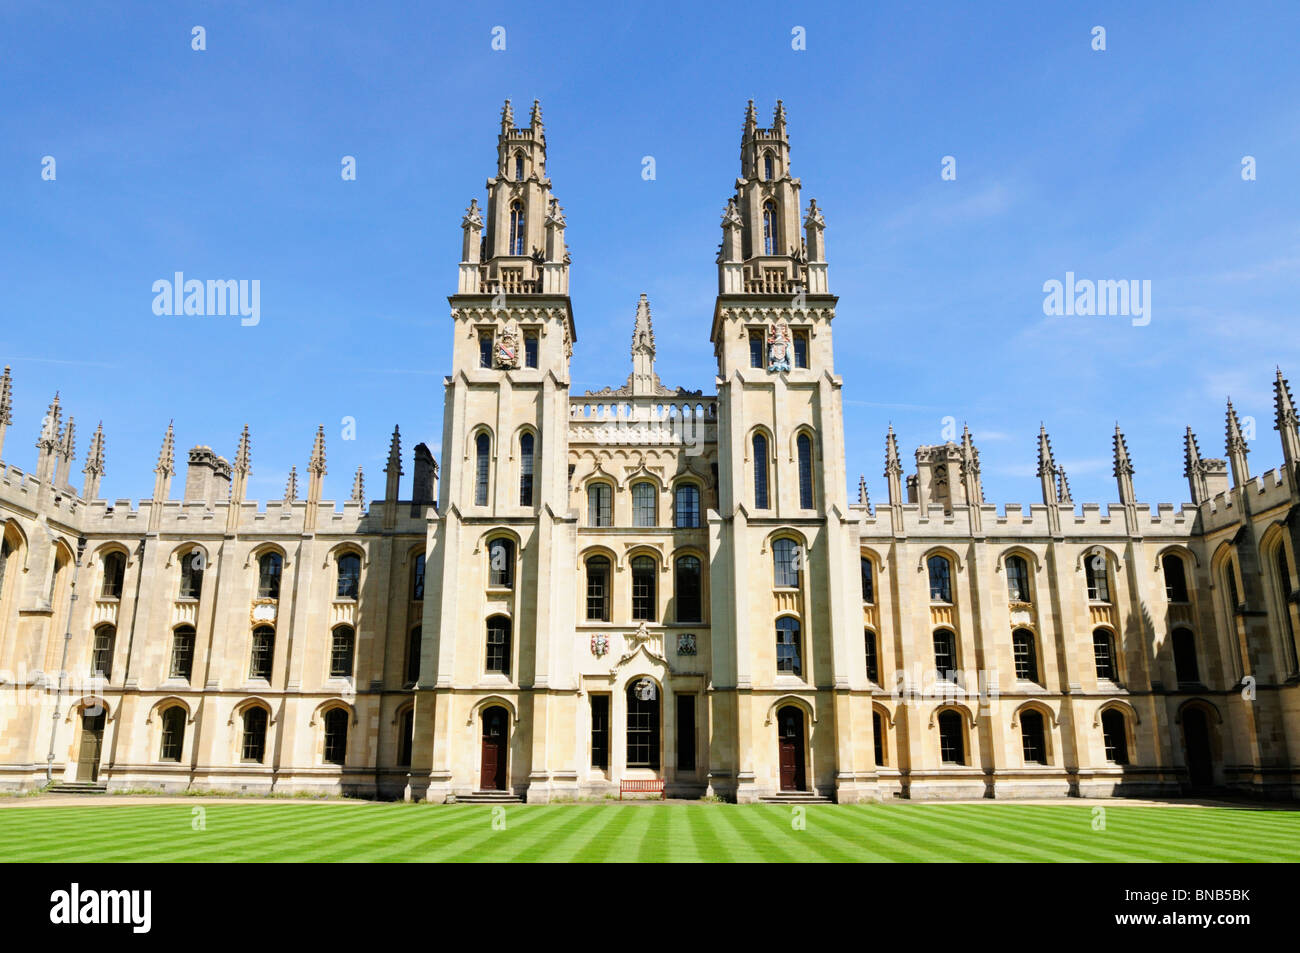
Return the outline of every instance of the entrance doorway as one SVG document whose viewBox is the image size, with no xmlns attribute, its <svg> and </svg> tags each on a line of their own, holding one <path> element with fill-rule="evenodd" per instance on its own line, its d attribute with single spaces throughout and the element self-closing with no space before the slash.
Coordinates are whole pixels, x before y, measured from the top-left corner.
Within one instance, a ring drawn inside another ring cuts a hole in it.
<svg viewBox="0 0 1300 953">
<path fill-rule="evenodd" d="M 78 760 L 77 781 L 92 782 L 97 781 L 102 748 L 103 733 L 105 721 L 105 714 L 101 708 L 97 714 L 90 714 L 88 710 L 83 710 L 81 722 L 81 740 Z"/>
<path fill-rule="evenodd" d="M 482 728 L 480 790 L 506 790 L 508 715 L 504 708 L 492 707 L 484 711 L 482 717 Z"/>
<path fill-rule="evenodd" d="M 805 760 L 804 741 L 805 737 L 804 714 L 798 707 L 786 706 L 778 712 L 780 787 L 781 791 L 806 791 Z"/>
<path fill-rule="evenodd" d="M 1182 726 L 1186 758 L 1191 786 L 1197 788 L 1211 787 L 1214 783 L 1213 760 L 1209 734 L 1209 727 L 1205 711 L 1199 707 L 1186 707 L 1182 714 Z"/>
</svg>

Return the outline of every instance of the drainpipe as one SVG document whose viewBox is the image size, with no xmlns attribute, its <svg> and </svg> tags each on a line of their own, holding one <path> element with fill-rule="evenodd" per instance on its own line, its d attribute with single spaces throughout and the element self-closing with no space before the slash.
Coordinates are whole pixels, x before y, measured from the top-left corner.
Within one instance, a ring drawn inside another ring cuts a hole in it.
<svg viewBox="0 0 1300 953">
<path fill-rule="evenodd" d="M 55 703 L 52 718 L 50 744 L 47 756 L 46 775 L 46 784 L 52 783 L 52 766 L 55 754 L 57 727 L 60 715 L 60 702 L 65 679 L 67 674 L 66 670 L 71 636 L 71 624 L 77 598 L 76 591 L 77 576 L 87 542 L 86 536 L 80 535 L 77 541 L 77 550 L 70 585 L 70 597 L 66 628 L 56 691 Z"/>
</svg>

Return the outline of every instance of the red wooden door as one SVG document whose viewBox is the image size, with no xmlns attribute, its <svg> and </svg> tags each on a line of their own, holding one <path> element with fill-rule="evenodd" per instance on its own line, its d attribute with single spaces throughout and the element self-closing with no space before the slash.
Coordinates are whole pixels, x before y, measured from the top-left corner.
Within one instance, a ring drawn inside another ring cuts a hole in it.
<svg viewBox="0 0 1300 953">
<path fill-rule="evenodd" d="M 780 710 L 778 719 L 780 778 L 780 789 L 784 791 L 804 791 L 806 787 L 804 756 L 804 722 L 802 713 L 798 708 L 787 707 Z"/>
<path fill-rule="evenodd" d="M 504 790 L 506 785 L 506 714 L 502 708 L 489 708 L 484 713 L 482 719 L 482 735 L 480 785 L 480 790 Z"/>
</svg>

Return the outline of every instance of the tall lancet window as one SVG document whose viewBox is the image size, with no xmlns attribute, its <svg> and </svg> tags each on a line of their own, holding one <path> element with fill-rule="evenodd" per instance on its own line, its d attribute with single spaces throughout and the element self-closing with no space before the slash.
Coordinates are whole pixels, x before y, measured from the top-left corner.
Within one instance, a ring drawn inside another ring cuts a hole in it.
<svg viewBox="0 0 1300 953">
<path fill-rule="evenodd" d="M 772 181 L 774 177 L 774 165 L 772 153 L 766 152 L 764 158 L 764 179 L 767 181 Z"/>
<path fill-rule="evenodd" d="M 514 177 L 516 181 L 523 181 L 524 177 L 524 159 L 522 153 L 516 153 L 514 161 Z"/>
<path fill-rule="evenodd" d="M 476 468 L 474 502 L 477 506 L 485 506 L 488 502 L 488 488 L 490 457 L 490 437 L 485 433 L 480 433 L 476 439 Z"/>
<path fill-rule="evenodd" d="M 776 255 L 776 211 L 775 204 L 770 201 L 763 206 L 763 229 L 764 255 Z"/>
<path fill-rule="evenodd" d="M 534 458 L 534 438 L 532 434 L 526 432 L 520 435 L 520 506 L 533 506 Z"/>
<path fill-rule="evenodd" d="M 525 216 L 523 204 L 516 200 L 511 206 L 510 225 L 510 242 L 509 255 L 524 256 L 525 224 Z"/>
</svg>

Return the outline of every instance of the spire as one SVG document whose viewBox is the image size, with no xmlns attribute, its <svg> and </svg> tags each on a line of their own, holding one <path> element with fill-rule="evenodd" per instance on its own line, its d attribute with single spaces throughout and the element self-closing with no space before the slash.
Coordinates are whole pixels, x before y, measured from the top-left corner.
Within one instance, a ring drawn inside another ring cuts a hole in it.
<svg viewBox="0 0 1300 953">
<path fill-rule="evenodd" d="M 652 395 L 659 392 L 661 385 L 654 367 L 656 348 L 650 309 L 646 295 L 641 294 L 637 305 L 631 351 L 633 367 L 630 379 L 632 395 Z"/>
<path fill-rule="evenodd" d="M 8 427 L 12 422 L 12 379 L 10 367 L 6 365 L 0 380 L 0 458 L 2 458 L 5 435 Z"/>
<path fill-rule="evenodd" d="M 298 493 L 298 479 L 295 466 L 291 466 L 291 470 L 288 478 L 283 498 L 285 502 L 292 502 L 296 501 Z"/>
<path fill-rule="evenodd" d="M 1064 467 L 1058 467 L 1057 471 L 1058 483 L 1058 488 L 1057 503 L 1072 504 L 1072 498 L 1067 476 Z"/>
<path fill-rule="evenodd" d="M 58 445 L 62 428 L 61 423 L 62 410 L 61 410 L 59 393 L 56 391 L 42 424 L 42 428 L 36 447 L 46 453 L 52 453 Z"/>
<path fill-rule="evenodd" d="M 387 477 L 385 499 L 391 501 L 396 501 L 398 497 L 400 478 L 403 472 L 401 466 L 401 444 L 399 427 L 395 426 L 391 439 L 389 455 L 385 471 Z"/>
<path fill-rule="evenodd" d="M 504 102 L 502 113 L 501 123 L 503 131 L 508 131 L 514 128 L 514 118 L 511 100 L 507 98 Z"/>
<path fill-rule="evenodd" d="M 773 131 L 779 135 L 783 133 L 786 125 L 786 115 L 782 100 L 778 99 L 774 110 Z"/>
<path fill-rule="evenodd" d="M 1280 433 L 1284 459 L 1289 468 L 1293 469 L 1300 461 L 1300 427 L 1298 423 L 1297 413 L 1288 384 L 1279 367 L 1276 372 L 1275 389 L 1275 400 L 1276 418 L 1275 427 Z"/>
<path fill-rule="evenodd" d="M 1056 470 L 1050 438 L 1047 433 L 1044 426 L 1040 421 L 1040 431 L 1038 439 L 1038 464 L 1037 475 L 1039 476 L 1043 502 L 1047 504 L 1060 501 L 1056 483 Z"/>
<path fill-rule="evenodd" d="M 247 475 L 251 473 L 251 451 L 249 429 L 245 423 L 240 438 L 234 464 L 234 471 L 239 474 Z"/>
<path fill-rule="evenodd" d="M 104 438 L 102 421 L 100 421 L 91 439 L 86 458 L 86 462 L 83 472 L 85 478 L 82 496 L 86 500 L 96 499 L 98 495 L 99 485 L 105 471 Z"/>
<path fill-rule="evenodd" d="M 1227 403 L 1226 448 L 1229 461 L 1231 466 L 1234 485 L 1241 486 L 1250 479 L 1249 469 L 1246 458 L 1249 451 L 1241 431 L 1238 418 L 1230 398 Z"/>
<path fill-rule="evenodd" d="M 534 99 L 532 106 L 530 117 L 530 126 L 534 128 L 542 128 L 542 116 L 539 99 Z"/>
<path fill-rule="evenodd" d="M 358 465 L 354 478 L 351 496 L 351 501 L 357 503 L 364 504 L 365 500 L 364 477 L 363 468 Z"/>
<path fill-rule="evenodd" d="M 650 310 L 647 297 L 643 292 L 638 299 L 634 328 L 632 350 L 634 355 L 640 350 L 646 350 L 653 357 L 655 353 L 655 342 Z"/>
<path fill-rule="evenodd" d="M 58 452 L 60 460 L 59 472 L 62 486 L 67 487 L 70 483 L 70 477 L 71 463 L 75 455 L 75 418 L 69 414 L 66 428 L 61 436 Z"/>
<path fill-rule="evenodd" d="M 1117 422 L 1113 439 L 1114 463 L 1113 473 L 1117 479 L 1120 502 L 1127 505 L 1136 503 L 1136 498 L 1132 476 L 1134 471 L 1128 451 L 1126 440 Z"/>
<path fill-rule="evenodd" d="M 169 477 L 175 473 L 174 450 L 174 419 L 169 424 L 164 436 L 155 470 L 157 474 Z"/>
<path fill-rule="evenodd" d="M 902 495 L 901 482 L 902 466 L 899 456 L 896 437 L 891 424 L 888 429 L 886 441 L 886 466 L 884 475 L 887 479 L 888 489 L 888 497 L 890 505 L 901 505 L 904 501 Z"/>
<path fill-rule="evenodd" d="M 961 472 L 966 503 L 973 506 L 983 503 L 982 484 L 980 473 L 979 451 L 975 446 L 968 426 L 964 421 L 961 449 L 962 465 Z"/>
<path fill-rule="evenodd" d="M 319 425 L 313 444 L 313 448 L 308 467 L 308 473 L 324 475 L 326 472 L 325 446 L 323 431 L 323 425 Z"/>
<path fill-rule="evenodd" d="M 757 121 L 753 98 L 748 100 L 744 123 L 744 138 L 750 138 L 752 134 L 757 128 Z"/>
<path fill-rule="evenodd" d="M 1185 429 L 1184 448 L 1184 475 L 1188 480 L 1190 494 L 1192 502 L 1198 505 L 1208 499 L 1209 493 L 1197 439 L 1190 426 Z"/>
<path fill-rule="evenodd" d="M 860 474 L 858 493 L 858 504 L 869 507 L 869 496 L 864 474 Z"/>
</svg>

